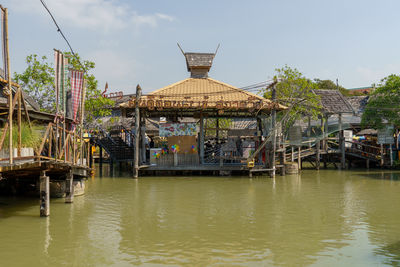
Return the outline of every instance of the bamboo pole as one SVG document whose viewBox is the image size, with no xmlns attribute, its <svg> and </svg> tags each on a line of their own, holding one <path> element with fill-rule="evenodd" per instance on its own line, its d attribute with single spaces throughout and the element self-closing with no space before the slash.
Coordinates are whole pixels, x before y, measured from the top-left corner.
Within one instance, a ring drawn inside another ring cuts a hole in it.
<svg viewBox="0 0 400 267">
<path fill-rule="evenodd" d="M 5 26 L 6 46 L 6 57 L 7 71 L 8 87 L 9 99 L 8 97 L 9 113 L 9 119 L 8 117 L 9 125 L 9 163 L 13 165 L 13 158 L 12 129 L 13 128 L 12 121 L 13 112 L 12 103 L 12 91 L 11 80 L 10 69 L 9 48 L 8 25 L 8 10 L 6 7 L 4 10 L 5 21 L 4 22 Z"/>
<path fill-rule="evenodd" d="M 21 129 L 21 89 L 19 88 L 17 89 L 18 107 L 18 114 L 17 118 L 18 128 L 18 147 L 17 154 L 19 158 L 21 155 L 22 140 Z"/>
</svg>

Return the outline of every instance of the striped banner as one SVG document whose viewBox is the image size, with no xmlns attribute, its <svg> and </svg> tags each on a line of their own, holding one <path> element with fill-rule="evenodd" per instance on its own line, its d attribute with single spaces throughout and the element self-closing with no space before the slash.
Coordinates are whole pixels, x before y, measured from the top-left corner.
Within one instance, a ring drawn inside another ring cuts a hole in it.
<svg viewBox="0 0 400 267">
<path fill-rule="evenodd" d="M 77 112 L 78 112 L 80 104 L 81 99 L 81 95 L 83 87 L 84 79 L 84 72 L 75 70 L 70 70 L 71 82 L 72 102 L 73 116 L 73 120 L 76 121 Z"/>
</svg>

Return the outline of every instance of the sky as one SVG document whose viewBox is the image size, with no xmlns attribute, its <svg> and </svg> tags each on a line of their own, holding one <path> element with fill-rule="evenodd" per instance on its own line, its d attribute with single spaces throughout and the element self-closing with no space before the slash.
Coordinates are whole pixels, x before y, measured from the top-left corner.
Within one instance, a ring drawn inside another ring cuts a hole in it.
<svg viewBox="0 0 400 267">
<path fill-rule="evenodd" d="M 242 87 L 271 79 L 275 74 L 275 69 L 287 65 L 297 69 L 309 78 L 339 80 L 339 84 L 347 88 L 365 87 L 378 82 L 387 75 L 400 73 L 400 19 L 398 15 L 400 1 L 394 0 L 301 0 L 250 0 L 246 1 L 226 0 L 203 0 L 199 1 L 163 0 L 132 1 L 126 0 L 44 0 L 75 51 L 82 57 L 95 62 L 97 67 L 92 71 L 98 80 L 100 89 L 108 82 L 110 92 L 122 91 L 126 94 L 134 93 L 136 85 L 140 84 L 145 93 L 158 89 L 188 77 L 185 60 L 177 45 L 179 42 L 185 52 L 214 52 L 220 46 L 209 75 L 213 78 L 238 87 Z M 69 48 L 57 31 L 50 17 L 38 0 L 3 0 L 1 4 L 9 10 L 9 22 L 11 71 L 20 73 L 26 68 L 25 57 L 31 54 L 45 55 L 52 62 L 54 48 L 65 51 Z"/>
</svg>

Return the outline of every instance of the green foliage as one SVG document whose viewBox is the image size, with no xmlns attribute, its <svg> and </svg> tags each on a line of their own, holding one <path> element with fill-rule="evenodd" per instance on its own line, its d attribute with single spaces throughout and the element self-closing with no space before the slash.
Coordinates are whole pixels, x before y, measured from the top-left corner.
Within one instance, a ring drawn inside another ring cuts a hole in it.
<svg viewBox="0 0 400 267">
<path fill-rule="evenodd" d="M 338 90 L 345 96 L 349 96 L 350 94 L 348 90 L 341 86 L 336 84 L 336 83 L 331 80 L 323 80 L 316 78 L 315 77 L 314 82 L 315 84 L 317 89 L 334 90 Z"/>
<path fill-rule="evenodd" d="M 276 98 L 277 102 L 290 108 L 289 109 L 280 113 L 279 116 L 283 116 L 287 111 L 289 113 L 286 120 L 282 126 L 286 129 L 292 125 L 297 120 L 305 117 L 303 116 L 310 116 L 314 119 L 317 119 L 320 114 L 321 109 L 319 96 L 318 96 L 311 91 L 317 88 L 316 84 L 309 79 L 305 78 L 296 68 L 291 68 L 287 65 L 282 68 L 275 69 L 277 73 L 274 78 L 279 81 L 276 86 Z M 264 97 L 271 99 L 271 89 L 264 92 Z"/>
<path fill-rule="evenodd" d="M 41 111 L 54 112 L 55 108 L 54 74 L 54 70 L 52 66 L 46 61 L 48 59 L 44 56 L 40 58 L 35 54 L 29 55 L 26 59 L 27 67 L 24 72 L 20 74 L 14 73 L 14 80 L 19 83 L 29 96 L 30 96 L 39 104 Z"/>
<path fill-rule="evenodd" d="M 32 129 L 30 128 L 28 123 L 26 122 L 22 122 L 21 125 L 21 135 L 22 147 L 33 147 L 34 149 L 39 148 L 40 145 L 42 140 L 43 136 L 44 127 L 38 125 L 32 124 Z M 18 145 L 18 128 L 16 124 L 13 124 L 12 134 L 13 140 L 13 146 L 15 149 Z M 7 130 L 6 136 L 4 141 L 3 148 L 8 148 L 9 144 L 9 131 Z M 3 133 L 4 129 L 3 130 L 2 128 L 1 133 Z"/>
<path fill-rule="evenodd" d="M 400 125 L 400 76 L 393 74 L 381 80 L 377 87 L 371 95 L 362 117 L 362 127 L 382 128 L 384 124 L 390 124 L 399 127 Z"/>
<path fill-rule="evenodd" d="M 14 73 L 14 78 L 22 87 L 39 105 L 42 111 L 51 112 L 55 111 L 54 67 L 46 61 L 48 60 L 44 55 L 40 60 L 36 54 L 27 56 L 26 61 L 28 66 L 22 74 Z M 115 104 L 112 100 L 105 98 L 101 95 L 101 90 L 98 89 L 98 82 L 93 74 L 88 74 L 89 71 L 95 68 L 95 63 L 87 60 L 81 60 L 78 54 L 76 58 L 66 51 L 65 56 L 69 57 L 69 60 L 74 69 L 81 70 L 86 70 L 85 78 L 86 82 L 85 118 L 86 122 L 91 122 L 94 118 L 111 115 L 111 107 Z M 83 66 L 78 63 L 81 61 Z"/>
</svg>

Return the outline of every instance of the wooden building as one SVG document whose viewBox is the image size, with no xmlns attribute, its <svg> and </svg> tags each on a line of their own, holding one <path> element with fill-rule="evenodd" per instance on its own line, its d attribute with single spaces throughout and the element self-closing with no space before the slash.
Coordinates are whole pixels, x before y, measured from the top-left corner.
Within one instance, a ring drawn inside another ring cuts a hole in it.
<svg viewBox="0 0 400 267">
<path fill-rule="evenodd" d="M 190 77 L 142 96 L 134 97 L 129 101 L 121 104 L 122 113 L 129 117 L 134 117 L 142 126 L 136 125 L 140 137 L 136 146 L 140 159 L 139 171 L 164 171 L 168 170 L 179 171 L 222 171 L 248 170 L 246 161 L 249 155 L 254 152 L 262 142 L 266 133 L 262 123 L 263 119 L 270 116 L 272 110 L 278 111 L 286 108 L 260 96 L 225 83 L 208 77 L 208 73 L 211 67 L 215 54 L 211 53 L 184 53 L 185 58 Z M 148 148 L 144 134 L 146 130 L 143 126 L 146 117 L 160 122 L 159 129 L 158 142 L 151 142 Z M 234 125 L 238 125 L 237 121 L 244 118 L 255 120 L 256 129 L 246 132 L 247 128 L 239 129 L 234 129 Z M 261 165 L 265 164 L 265 158 L 259 156 L 256 163 Z M 192 118 L 192 123 L 185 122 L 186 118 Z M 159 121 L 160 117 L 165 118 L 164 121 Z M 152 150 L 146 155 L 147 149 Z"/>
</svg>

